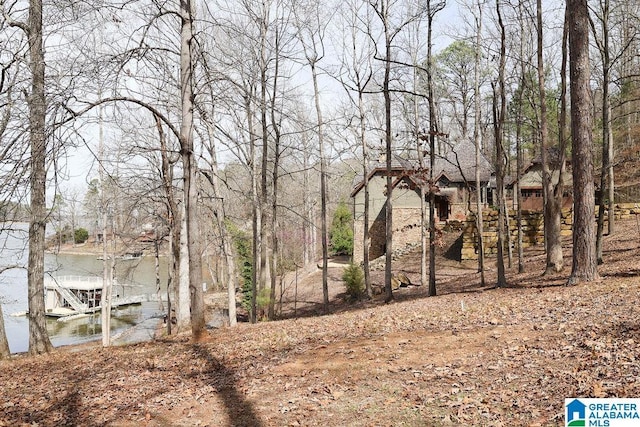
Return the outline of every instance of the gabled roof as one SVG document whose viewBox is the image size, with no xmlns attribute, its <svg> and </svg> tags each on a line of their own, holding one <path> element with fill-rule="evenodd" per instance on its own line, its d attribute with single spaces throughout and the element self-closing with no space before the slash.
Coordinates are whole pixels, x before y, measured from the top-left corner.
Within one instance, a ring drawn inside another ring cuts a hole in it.
<svg viewBox="0 0 640 427">
<path fill-rule="evenodd" d="M 434 167 L 434 175 L 437 181 L 444 175 L 450 182 L 465 182 L 463 181 L 475 182 L 476 161 L 475 156 L 475 145 L 469 141 L 463 141 L 455 145 L 445 156 L 436 156 Z M 407 159 L 393 153 L 392 158 L 392 173 L 403 174 L 415 184 L 420 185 L 420 178 L 410 172 L 419 170 L 419 164 L 417 160 L 413 159 Z M 479 166 L 480 172 L 480 180 L 483 182 L 488 182 L 492 176 L 493 168 L 487 159 L 481 153 Z M 376 174 L 386 172 L 386 160 L 383 158 L 371 164 L 367 178 L 367 182 Z M 361 175 L 355 179 L 351 197 L 354 197 L 361 190 L 364 185 L 365 181 Z"/>
<path fill-rule="evenodd" d="M 475 150 L 475 146 L 471 141 L 463 140 L 453 147 L 445 156 L 436 158 L 434 168 L 435 176 L 439 177 L 444 174 L 451 182 L 475 182 L 476 165 Z M 481 152 L 479 165 L 480 175 L 480 179 L 483 183 L 489 181 L 493 171 L 492 165 L 488 161 Z"/>
<path fill-rule="evenodd" d="M 417 162 L 412 160 L 406 159 L 396 154 L 392 154 L 391 170 L 397 174 L 397 175 L 404 174 L 418 186 L 418 181 L 407 172 L 417 169 Z M 386 158 L 380 158 L 370 164 L 368 170 L 368 175 L 366 180 L 368 181 L 375 175 L 381 172 L 386 173 Z M 362 175 L 357 175 L 354 179 L 354 189 L 352 190 L 351 197 L 353 197 L 363 188 L 365 181 Z"/>
</svg>

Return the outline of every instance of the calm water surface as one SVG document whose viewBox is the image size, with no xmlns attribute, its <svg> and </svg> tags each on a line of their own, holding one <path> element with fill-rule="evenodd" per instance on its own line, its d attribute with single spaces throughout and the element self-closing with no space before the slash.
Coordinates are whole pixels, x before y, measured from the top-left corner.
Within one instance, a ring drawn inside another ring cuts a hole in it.
<svg viewBox="0 0 640 427">
<path fill-rule="evenodd" d="M 8 269 L 0 275 L 0 298 L 9 345 L 12 353 L 28 351 L 28 323 L 26 317 L 14 317 L 10 314 L 27 311 L 27 272 L 25 268 Z M 144 257 L 138 260 L 116 260 L 116 273 L 120 286 L 113 290 L 121 296 L 156 293 L 155 276 L 155 261 L 153 257 Z M 74 344 L 101 339 L 101 327 L 99 313 L 88 317 L 59 323 L 54 317 L 47 320 L 47 325 L 51 340 L 54 346 Z M 63 255 L 45 254 L 45 270 L 54 276 L 73 275 L 102 277 L 103 262 L 90 255 Z M 9 266 L 20 265 L 25 266 L 28 255 L 25 242 L 28 228 L 26 224 L 15 224 L 12 231 L 4 231 L 0 233 L 0 269 Z M 139 305 L 115 309 L 112 313 L 112 336 L 146 319 L 160 315 L 160 304 L 156 302 L 146 302 Z M 166 287 L 166 261 L 161 257 L 160 271 L 161 275 L 161 283 Z"/>
</svg>

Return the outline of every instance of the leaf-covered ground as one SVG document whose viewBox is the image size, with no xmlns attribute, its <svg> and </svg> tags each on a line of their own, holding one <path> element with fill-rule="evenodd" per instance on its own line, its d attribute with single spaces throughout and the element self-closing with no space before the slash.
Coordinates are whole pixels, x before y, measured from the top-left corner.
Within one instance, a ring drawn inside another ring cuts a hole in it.
<svg viewBox="0 0 640 427">
<path fill-rule="evenodd" d="M 478 275 L 471 270 L 456 273 L 446 268 L 439 278 L 440 297 L 424 298 L 424 286 L 399 290 L 396 302 L 386 305 L 377 301 L 355 305 L 332 305 L 336 313 L 211 331 L 204 341 L 193 344 L 187 335 L 124 347 L 102 349 L 96 345 L 59 349 L 51 355 L 32 357 L 20 356 L 0 363 L 0 426 L 30 425 L 199 426 L 437 426 L 441 425 L 506 426 L 562 426 L 564 397 L 578 396 L 603 397 L 640 397 L 640 330 L 639 311 L 640 235 L 635 222 L 622 223 L 618 234 L 606 238 L 605 265 L 600 267 L 601 282 L 585 285 L 563 287 L 572 266 L 568 251 L 566 272 L 550 277 L 541 277 L 543 258 L 537 250 L 527 253 L 526 274 L 509 273 L 510 289 L 479 288 Z M 333 282 L 333 296 L 338 292 L 339 282 Z"/>
</svg>

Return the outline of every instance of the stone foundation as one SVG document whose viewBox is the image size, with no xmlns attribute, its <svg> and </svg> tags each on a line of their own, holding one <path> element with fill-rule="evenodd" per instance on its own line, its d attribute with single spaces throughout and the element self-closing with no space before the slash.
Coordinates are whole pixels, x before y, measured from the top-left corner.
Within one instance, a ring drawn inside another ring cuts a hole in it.
<svg viewBox="0 0 640 427">
<path fill-rule="evenodd" d="M 544 244 L 544 226 L 543 213 L 539 211 L 522 211 L 523 248 Z M 497 250 L 497 238 L 498 212 L 494 210 L 485 210 L 483 214 L 483 239 L 485 256 L 496 256 Z M 463 242 L 461 260 L 477 260 L 478 254 L 477 234 L 475 224 L 475 214 L 471 213 L 467 218 L 463 232 Z M 615 219 L 630 219 L 640 215 L 640 204 L 636 203 L 615 204 Z M 562 210 L 561 235 L 566 238 L 571 237 L 573 219 L 572 210 Z M 509 210 L 509 231 L 513 247 L 517 250 L 517 230 L 516 211 Z M 607 214 L 605 210 L 605 228 L 607 221 Z M 598 209 L 596 205 L 596 215 Z"/>
</svg>

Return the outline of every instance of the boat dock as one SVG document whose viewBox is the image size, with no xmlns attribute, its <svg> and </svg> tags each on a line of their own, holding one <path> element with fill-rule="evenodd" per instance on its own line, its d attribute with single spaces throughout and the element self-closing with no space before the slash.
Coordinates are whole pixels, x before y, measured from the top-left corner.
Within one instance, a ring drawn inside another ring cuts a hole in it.
<svg viewBox="0 0 640 427">
<path fill-rule="evenodd" d="M 96 276 L 66 276 L 54 277 L 46 276 L 45 281 L 45 314 L 52 317 L 69 318 L 75 318 L 102 310 L 101 303 L 103 284 L 103 278 Z M 114 295 L 111 300 L 111 308 L 141 303 L 153 299 L 148 295 L 140 295 L 122 296 Z M 114 280 L 112 286 L 115 294 L 116 289 L 122 289 L 126 287 L 134 287 L 131 285 L 121 284 Z"/>
</svg>

